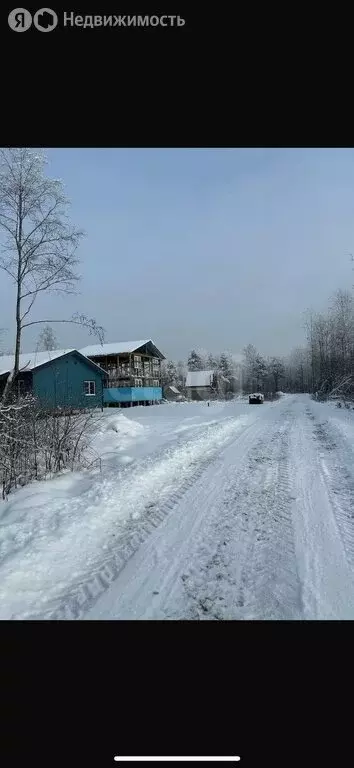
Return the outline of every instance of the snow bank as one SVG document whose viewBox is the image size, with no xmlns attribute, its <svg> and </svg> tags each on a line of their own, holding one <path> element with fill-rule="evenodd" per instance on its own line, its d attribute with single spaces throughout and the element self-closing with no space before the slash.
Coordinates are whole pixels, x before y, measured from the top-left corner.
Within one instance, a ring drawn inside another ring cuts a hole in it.
<svg viewBox="0 0 354 768">
<path fill-rule="evenodd" d="M 108 457 L 123 451 L 144 437 L 145 427 L 137 421 L 129 419 L 121 413 L 112 415 L 107 412 L 107 416 L 100 421 L 97 432 L 92 441 L 91 445 L 95 452 L 104 460 Z"/>
<path fill-rule="evenodd" d="M 133 421 L 127 418 L 122 414 L 119 414 L 112 417 L 104 424 L 102 432 L 106 437 L 106 433 L 112 430 L 120 436 L 134 438 L 141 435 L 144 430 L 144 428 L 139 422 Z"/>
<path fill-rule="evenodd" d="M 101 475 L 75 478 L 71 475 L 58 478 L 52 482 L 33 484 L 15 494 L 7 503 L 7 514 L 2 516 L 0 529 L 0 618 L 29 618 L 34 615 L 41 615 L 74 583 L 80 583 L 107 554 L 129 521 L 145 514 L 147 501 L 151 504 L 163 501 L 195 472 L 196 464 L 212 456 L 241 430 L 251 420 L 247 415 L 208 426 L 199 436 L 130 467 L 108 469 Z M 127 430 L 130 437 L 133 426 L 122 414 L 108 420 L 103 430 L 113 441 L 130 439 L 118 432 Z M 144 429 L 135 422 L 134 427 L 139 432 Z"/>
</svg>

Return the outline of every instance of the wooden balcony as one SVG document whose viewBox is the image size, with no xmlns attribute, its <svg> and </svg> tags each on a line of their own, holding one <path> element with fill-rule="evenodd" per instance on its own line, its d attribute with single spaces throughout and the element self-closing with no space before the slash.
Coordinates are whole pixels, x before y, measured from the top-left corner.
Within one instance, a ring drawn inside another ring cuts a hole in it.
<svg viewBox="0 0 354 768">
<path fill-rule="evenodd" d="M 148 386 L 153 387 L 160 386 L 160 376 L 157 375 L 155 376 L 151 374 L 145 375 L 139 375 L 135 374 L 132 376 L 128 376 L 126 373 L 119 375 L 111 373 L 105 381 L 105 386 L 108 388 L 136 387 L 136 380 L 140 378 L 141 384 L 140 386 Z"/>
</svg>

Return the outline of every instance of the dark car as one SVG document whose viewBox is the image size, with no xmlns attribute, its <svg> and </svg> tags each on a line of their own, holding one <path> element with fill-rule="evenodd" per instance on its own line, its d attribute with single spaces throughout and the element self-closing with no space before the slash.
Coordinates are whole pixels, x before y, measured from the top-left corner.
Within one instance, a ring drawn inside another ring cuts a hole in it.
<svg viewBox="0 0 354 768">
<path fill-rule="evenodd" d="M 260 393 L 249 394 L 249 404 L 262 404 L 264 401 L 264 395 Z"/>
</svg>

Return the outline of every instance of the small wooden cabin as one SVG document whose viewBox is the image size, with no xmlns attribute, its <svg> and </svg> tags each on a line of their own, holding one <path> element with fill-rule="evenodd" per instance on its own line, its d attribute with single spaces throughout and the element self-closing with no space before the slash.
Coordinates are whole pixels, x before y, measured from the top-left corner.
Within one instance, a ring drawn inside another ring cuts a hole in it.
<svg viewBox="0 0 354 768">
<path fill-rule="evenodd" d="M 78 351 L 73 349 L 23 353 L 20 356 L 20 370 L 15 383 L 16 390 L 18 395 L 33 394 L 44 407 L 50 409 L 60 408 L 65 409 L 82 409 L 103 406 L 103 385 L 105 374 L 98 366 Z M 0 356 L 0 395 L 4 389 L 6 381 L 14 365 L 14 356 Z"/>
</svg>

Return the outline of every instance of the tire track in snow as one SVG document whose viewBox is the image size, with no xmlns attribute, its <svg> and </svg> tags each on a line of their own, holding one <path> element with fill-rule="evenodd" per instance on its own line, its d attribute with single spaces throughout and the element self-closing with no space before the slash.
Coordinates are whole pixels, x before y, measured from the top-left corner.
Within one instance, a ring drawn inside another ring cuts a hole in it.
<svg viewBox="0 0 354 768">
<path fill-rule="evenodd" d="M 40 614 L 29 617 L 54 620 L 67 619 L 79 619 L 83 617 L 103 592 L 107 590 L 117 578 L 127 563 L 146 540 L 182 500 L 185 495 L 201 477 L 205 471 L 214 461 L 221 448 L 253 429 L 258 423 L 258 419 L 245 426 L 243 417 L 229 419 L 221 425 L 217 423 L 205 431 L 209 434 L 221 434 L 225 429 L 225 439 L 222 445 L 218 444 L 213 450 L 208 451 L 205 458 L 191 461 L 189 467 L 189 474 L 169 496 L 166 500 L 160 503 L 147 503 L 144 510 L 144 514 L 135 520 L 129 520 L 129 529 L 121 535 L 114 549 L 112 544 L 109 556 L 95 568 L 91 570 L 90 576 L 83 582 L 72 585 L 71 589 L 66 589 L 65 595 L 54 602 Z M 199 441 L 200 435 L 195 441 Z M 182 446 L 186 445 L 185 441 Z M 180 445 L 177 450 L 181 449 Z"/>
<path fill-rule="evenodd" d="M 306 410 L 301 402 L 297 403 L 298 413 L 298 426 L 292 433 L 292 454 L 294 462 L 294 485 L 296 494 L 295 521 L 297 556 L 302 585 L 304 619 L 352 619 L 354 615 L 354 587 L 353 568 L 350 563 L 346 549 L 347 538 L 341 531 L 333 500 L 334 496 L 327 475 L 332 475 L 328 467 L 329 457 L 339 467 L 340 454 L 335 433 L 331 431 L 327 438 L 327 426 L 318 420 L 309 401 Z"/>
<path fill-rule="evenodd" d="M 302 616 L 301 587 L 297 567 L 291 504 L 293 500 L 289 468 L 289 430 L 292 422 L 291 413 L 283 413 L 285 423 L 274 425 L 272 437 L 263 437 L 251 449 L 243 464 L 234 467 L 217 512 L 205 534 L 205 540 L 193 555 L 194 566 L 182 576 L 186 598 L 189 605 L 186 616 L 172 614 L 171 618 L 212 619 L 275 618 L 298 618 Z"/>
<path fill-rule="evenodd" d="M 181 619 L 223 620 L 232 619 L 341 619 L 354 618 L 354 586 L 353 571 L 346 558 L 329 487 L 321 470 L 323 458 L 335 452 L 333 432 L 331 449 L 325 452 L 318 429 L 314 432 L 315 417 L 307 418 L 305 400 L 295 399 L 288 407 L 281 407 L 276 421 L 259 420 L 247 434 L 243 433 L 221 450 L 211 464 L 186 492 L 174 509 L 174 514 L 166 517 L 122 571 L 114 589 L 105 593 L 88 618 Z"/>
<path fill-rule="evenodd" d="M 294 497 L 289 463 L 290 445 L 290 435 L 295 416 L 291 414 L 278 431 L 272 436 L 269 447 L 271 459 L 265 481 L 265 504 L 260 503 L 259 534 L 253 539 L 253 552 L 244 572 L 245 593 L 250 595 L 249 602 L 245 601 L 245 619 L 250 609 L 255 618 L 270 619 L 294 619 L 302 617 L 302 588 L 297 565 L 292 509 Z"/>
<path fill-rule="evenodd" d="M 157 619 L 199 618 L 195 615 L 187 615 L 191 605 L 191 601 L 186 605 L 183 584 L 190 568 L 191 561 L 197 563 L 196 570 L 200 571 L 199 561 L 205 552 L 208 557 L 215 548 L 214 528 L 208 537 L 210 519 L 220 516 L 222 496 L 235 481 L 235 457 L 241 464 L 249 450 L 263 437 L 268 425 L 260 418 L 249 430 L 245 430 L 219 451 L 211 465 L 187 492 L 182 502 L 177 505 L 173 514 L 166 517 L 162 524 L 134 555 L 121 573 L 114 588 L 102 596 L 86 618 L 112 618 Z M 182 603 L 180 612 L 175 608 L 178 602 Z"/>
<path fill-rule="evenodd" d="M 319 461 L 319 467 L 330 498 L 330 500 L 348 561 L 354 568 L 354 454 L 352 446 L 346 443 L 338 427 L 326 420 L 316 423 L 314 413 L 308 412 L 312 422 L 314 422 L 314 437 L 318 447 Z"/>
</svg>

